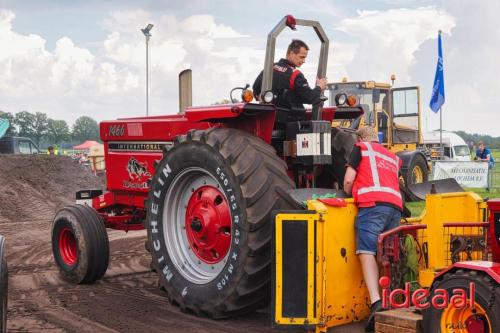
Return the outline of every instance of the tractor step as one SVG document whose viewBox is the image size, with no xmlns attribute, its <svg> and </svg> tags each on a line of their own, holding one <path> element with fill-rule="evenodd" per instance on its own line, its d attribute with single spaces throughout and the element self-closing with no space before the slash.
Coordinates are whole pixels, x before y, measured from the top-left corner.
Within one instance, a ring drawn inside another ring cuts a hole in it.
<svg viewBox="0 0 500 333">
<path fill-rule="evenodd" d="M 405 308 L 403 309 L 398 309 L 381 312 L 376 314 L 376 320 L 375 333 L 390 333 L 394 332 L 403 333 L 422 333 L 422 315 L 413 308 Z"/>
</svg>

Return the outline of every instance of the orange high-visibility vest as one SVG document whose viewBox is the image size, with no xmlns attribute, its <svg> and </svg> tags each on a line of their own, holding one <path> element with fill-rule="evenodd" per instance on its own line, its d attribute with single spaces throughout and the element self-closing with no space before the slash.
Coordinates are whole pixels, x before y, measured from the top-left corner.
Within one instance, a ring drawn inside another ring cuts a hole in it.
<svg viewBox="0 0 500 333">
<path fill-rule="evenodd" d="M 361 149 L 361 160 L 357 170 L 357 174 L 353 186 L 353 197 L 358 206 L 368 206 L 374 203 L 379 202 L 390 203 L 402 209 L 402 197 L 399 188 L 398 172 L 401 166 L 402 162 L 397 156 L 389 151 L 380 144 L 375 142 L 359 142 L 355 144 Z"/>
</svg>

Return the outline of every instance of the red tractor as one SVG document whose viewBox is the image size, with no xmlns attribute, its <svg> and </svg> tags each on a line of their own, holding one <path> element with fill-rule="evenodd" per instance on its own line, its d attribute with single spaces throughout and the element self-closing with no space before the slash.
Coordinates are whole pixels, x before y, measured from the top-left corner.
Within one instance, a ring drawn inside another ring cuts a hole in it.
<svg viewBox="0 0 500 333">
<path fill-rule="evenodd" d="M 319 22 L 285 16 L 269 34 L 268 39 L 260 103 L 243 102 L 225 105 L 186 108 L 176 115 L 121 119 L 100 123 L 100 136 L 104 143 L 107 169 L 107 190 L 85 190 L 77 192 L 77 204 L 66 207 L 58 212 L 53 222 L 52 241 L 54 258 L 64 278 L 76 283 L 92 283 L 104 275 L 108 267 L 109 247 L 106 229 L 133 230 L 148 229 L 146 246 L 152 257 L 152 266 L 159 276 L 160 284 L 168 294 L 169 299 L 187 311 L 216 318 L 227 317 L 250 311 L 268 303 L 270 298 L 272 220 L 272 210 L 297 207 L 288 192 L 295 188 L 321 187 L 331 189 L 337 184 L 342 184 L 344 169 L 342 161 L 348 156 L 355 140 L 352 129 L 331 128 L 332 120 L 345 119 L 354 125 L 364 112 L 361 107 L 339 103 L 335 106 L 323 107 L 324 98 L 310 109 L 278 109 L 272 103 L 272 70 L 276 37 L 285 27 L 306 26 L 313 27 L 321 42 L 318 77 L 325 77 L 329 42 Z M 344 96 L 336 101 L 352 101 Z M 244 97 L 249 93 L 242 87 Z"/>
</svg>

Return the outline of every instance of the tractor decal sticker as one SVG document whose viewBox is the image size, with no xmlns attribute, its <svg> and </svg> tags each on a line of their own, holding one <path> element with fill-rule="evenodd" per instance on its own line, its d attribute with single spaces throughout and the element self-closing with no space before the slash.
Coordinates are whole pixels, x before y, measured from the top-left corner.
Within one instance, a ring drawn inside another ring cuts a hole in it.
<svg viewBox="0 0 500 333">
<path fill-rule="evenodd" d="M 162 142 L 108 142 L 108 151 L 125 152 L 129 151 L 138 152 L 136 151 L 145 152 L 162 152 L 163 148 L 165 147 L 169 148 L 173 146 L 173 142 L 169 141 Z"/>
<path fill-rule="evenodd" d="M 309 147 L 307 139 L 304 137 L 302 143 L 302 148 L 307 148 Z"/>
<path fill-rule="evenodd" d="M 123 187 L 128 188 L 147 188 L 148 186 L 147 182 L 151 177 L 151 173 L 147 169 L 147 162 L 139 162 L 135 157 L 131 157 L 128 162 L 127 167 L 127 171 L 129 179 L 123 181 Z"/>
<path fill-rule="evenodd" d="M 143 132 L 142 123 L 128 123 L 127 126 L 127 134 L 130 136 L 143 136 Z"/>
<path fill-rule="evenodd" d="M 125 125 L 110 125 L 108 129 L 108 136 L 123 136 L 125 133 Z"/>
</svg>

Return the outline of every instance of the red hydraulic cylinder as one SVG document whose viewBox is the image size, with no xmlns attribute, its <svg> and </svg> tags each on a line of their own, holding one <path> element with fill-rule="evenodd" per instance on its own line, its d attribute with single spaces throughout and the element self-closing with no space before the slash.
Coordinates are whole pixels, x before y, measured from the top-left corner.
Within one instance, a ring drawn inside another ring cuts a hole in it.
<svg viewBox="0 0 500 333">
<path fill-rule="evenodd" d="M 492 199 L 488 200 L 488 205 L 490 221 L 490 226 L 489 230 L 491 243 L 491 249 L 493 257 L 494 262 L 500 263 L 500 198 L 495 198 L 497 199 Z"/>
</svg>

